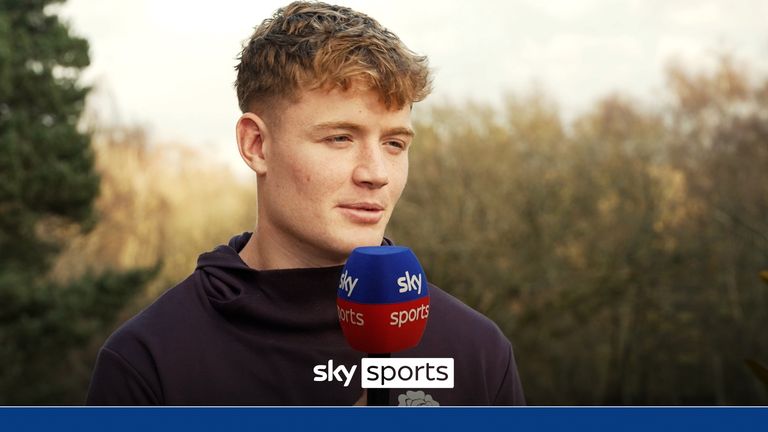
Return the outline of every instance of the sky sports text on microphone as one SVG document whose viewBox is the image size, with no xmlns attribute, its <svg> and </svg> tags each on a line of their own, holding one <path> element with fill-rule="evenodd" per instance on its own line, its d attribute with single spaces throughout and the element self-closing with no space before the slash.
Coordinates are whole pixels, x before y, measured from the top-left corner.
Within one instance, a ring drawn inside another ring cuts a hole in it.
<svg viewBox="0 0 768 432">
<path fill-rule="evenodd" d="M 361 371 L 360 382 L 362 388 L 454 388 L 454 358 L 363 358 L 359 368 L 357 364 L 349 367 L 343 364 L 335 364 L 332 359 L 322 364 L 315 365 L 313 369 L 315 382 L 331 382 L 338 381 L 348 388 L 358 369 Z"/>
</svg>

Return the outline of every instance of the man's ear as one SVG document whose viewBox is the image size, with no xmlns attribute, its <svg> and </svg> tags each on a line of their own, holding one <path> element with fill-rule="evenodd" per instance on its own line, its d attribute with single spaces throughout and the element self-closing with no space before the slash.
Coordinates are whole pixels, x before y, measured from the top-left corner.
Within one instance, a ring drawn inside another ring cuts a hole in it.
<svg viewBox="0 0 768 432">
<path fill-rule="evenodd" d="M 265 123 L 262 118 L 255 114 L 250 112 L 245 112 L 239 119 L 236 125 L 236 134 L 239 151 L 241 156 L 248 166 L 259 175 L 265 175 L 267 170 L 266 157 L 268 153 L 268 147 L 270 143 L 270 135 Z"/>
</svg>

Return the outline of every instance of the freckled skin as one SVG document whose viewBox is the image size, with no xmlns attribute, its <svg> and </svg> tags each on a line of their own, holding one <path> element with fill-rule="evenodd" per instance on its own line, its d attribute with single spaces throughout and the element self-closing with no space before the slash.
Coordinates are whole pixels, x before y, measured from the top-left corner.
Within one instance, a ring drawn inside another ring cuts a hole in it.
<svg viewBox="0 0 768 432">
<path fill-rule="evenodd" d="M 354 247 L 379 245 L 392 212 L 406 184 L 408 171 L 408 152 L 411 136 L 401 131 L 411 131 L 410 107 L 386 109 L 375 92 L 358 87 L 346 91 L 321 89 L 303 92 L 298 102 L 285 105 L 278 114 L 281 121 L 271 128 L 267 115 L 263 148 L 263 172 L 258 174 L 258 222 L 253 236 L 241 254 L 248 264 L 262 268 L 316 267 L 343 264 Z M 376 222 L 364 221 L 344 209 L 348 204 L 375 203 L 383 207 Z"/>
</svg>

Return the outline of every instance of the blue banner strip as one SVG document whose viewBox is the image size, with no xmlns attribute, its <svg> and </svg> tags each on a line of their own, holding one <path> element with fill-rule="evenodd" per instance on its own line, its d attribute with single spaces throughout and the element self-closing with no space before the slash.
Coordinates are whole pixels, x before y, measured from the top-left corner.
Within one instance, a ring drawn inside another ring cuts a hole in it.
<svg viewBox="0 0 768 432">
<path fill-rule="evenodd" d="M 473 432 L 480 430 L 518 431 L 522 430 L 541 431 L 652 431 L 758 431 L 768 429 L 768 408 L 726 407 L 700 408 L 605 408 L 528 407 L 512 408 L 354 408 L 201 408 L 179 407 L 162 408 L 22 407 L 2 407 L 0 411 L 0 431 L 120 431 L 143 432 L 155 430 L 172 431 L 249 431 L 290 430 L 375 431 L 379 430 L 394 431 L 459 430 Z"/>
</svg>

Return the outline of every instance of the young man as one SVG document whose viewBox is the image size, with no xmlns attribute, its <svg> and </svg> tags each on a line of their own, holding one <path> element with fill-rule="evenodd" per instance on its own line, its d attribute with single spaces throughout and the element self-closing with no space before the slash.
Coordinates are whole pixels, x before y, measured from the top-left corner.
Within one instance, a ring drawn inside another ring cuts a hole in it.
<svg viewBox="0 0 768 432">
<path fill-rule="evenodd" d="M 242 115 L 235 126 L 241 156 L 258 178 L 258 220 L 254 232 L 242 234 L 200 257 L 194 273 L 116 331 L 101 348 L 88 397 L 88 404 L 253 405 L 349 405 L 366 402 L 358 381 L 314 381 L 314 366 L 333 362 L 351 369 L 365 355 L 348 347 L 339 326 L 335 302 L 342 267 L 354 247 L 390 244 L 383 232 L 407 181 L 409 148 L 414 136 L 410 118 L 412 104 L 425 98 L 431 89 L 426 58 L 415 55 L 395 36 L 371 18 L 347 8 L 318 3 L 293 2 L 259 26 L 241 53 L 236 86 Z M 510 344 L 495 324 L 431 284 L 431 311 L 420 346 L 395 355 L 405 357 L 453 357 L 455 362 L 454 389 L 392 389 L 389 404 L 489 405 L 525 403 Z"/>
</svg>

